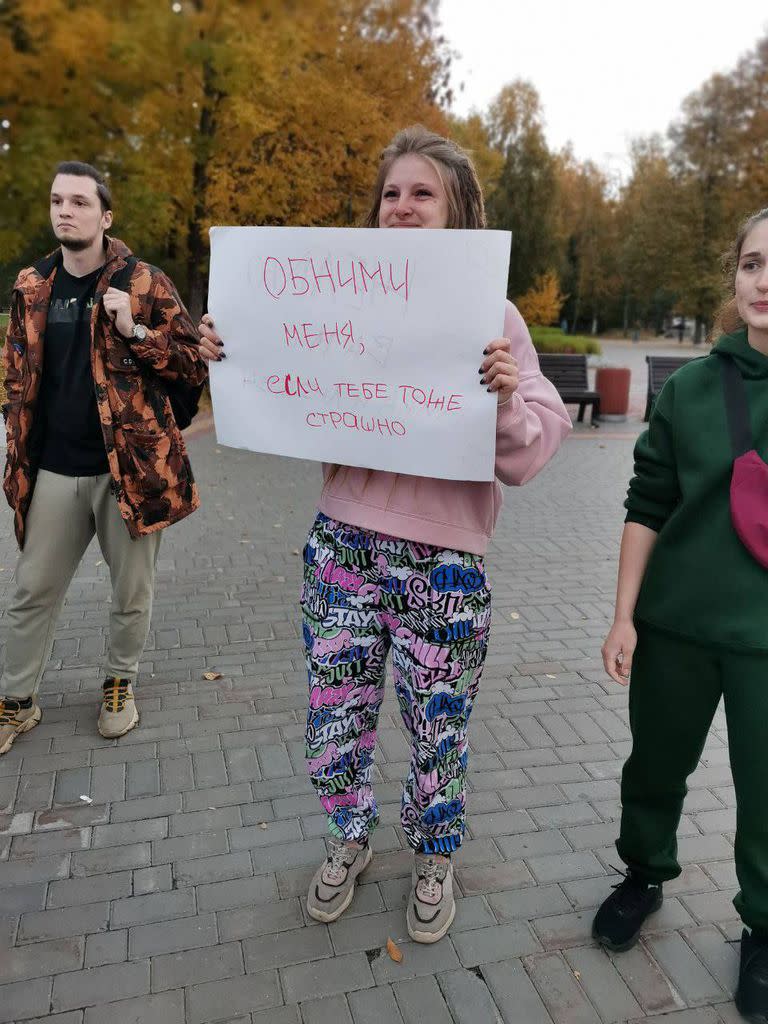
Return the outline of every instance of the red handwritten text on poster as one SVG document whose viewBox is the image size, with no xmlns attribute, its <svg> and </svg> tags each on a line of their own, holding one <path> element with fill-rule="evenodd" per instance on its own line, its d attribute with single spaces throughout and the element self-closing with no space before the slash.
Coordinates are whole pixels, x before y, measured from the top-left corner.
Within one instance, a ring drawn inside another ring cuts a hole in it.
<svg viewBox="0 0 768 1024">
<path fill-rule="evenodd" d="M 311 257 L 291 257 L 280 259 L 274 256 L 265 258 L 262 277 L 265 289 L 273 298 L 326 295 L 348 288 L 356 295 L 369 293 L 399 297 L 408 303 L 410 283 L 408 258 L 404 260 L 404 266 L 396 266 L 392 261 L 355 259 L 343 260 L 316 259 Z"/>
</svg>

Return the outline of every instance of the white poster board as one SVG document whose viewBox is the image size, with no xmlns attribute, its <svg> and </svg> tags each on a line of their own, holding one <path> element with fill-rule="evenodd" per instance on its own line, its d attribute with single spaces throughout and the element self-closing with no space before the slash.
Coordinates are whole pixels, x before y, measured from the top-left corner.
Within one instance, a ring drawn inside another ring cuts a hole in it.
<svg viewBox="0 0 768 1024">
<path fill-rule="evenodd" d="M 478 372 L 487 343 L 502 335 L 511 234 L 495 231 L 242 227 L 212 227 L 209 309 L 225 345 L 227 360 L 211 364 L 211 387 L 218 443 L 256 451 L 423 476 L 468 480 L 493 480 L 497 398 L 481 385 Z"/>
</svg>

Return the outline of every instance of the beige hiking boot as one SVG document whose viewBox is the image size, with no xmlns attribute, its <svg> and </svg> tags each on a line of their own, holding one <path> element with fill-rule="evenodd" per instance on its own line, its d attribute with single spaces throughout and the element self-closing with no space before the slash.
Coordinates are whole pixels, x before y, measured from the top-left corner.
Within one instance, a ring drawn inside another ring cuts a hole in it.
<svg viewBox="0 0 768 1024">
<path fill-rule="evenodd" d="M 131 683 L 127 680 L 108 677 L 103 684 L 103 702 L 98 721 L 98 729 L 101 735 L 106 738 L 118 738 L 133 729 L 139 723 L 139 714 L 136 706 Z"/>
<path fill-rule="evenodd" d="M 355 890 L 355 885 L 360 875 L 371 862 L 372 852 L 368 844 L 364 847 L 351 846 L 331 836 L 328 840 L 328 857 L 319 867 L 310 883 L 307 899 L 307 912 L 313 919 L 324 922 L 334 921 L 345 911 L 352 901 Z"/>
<path fill-rule="evenodd" d="M 412 875 L 412 886 L 407 911 L 407 926 L 410 937 L 416 942 L 425 943 L 435 943 L 446 934 L 455 916 L 456 908 L 453 893 L 453 867 L 450 858 L 416 853 Z"/>
<path fill-rule="evenodd" d="M 41 708 L 32 701 L 29 707 L 23 707 L 17 699 L 0 697 L 0 755 L 7 753 L 17 736 L 34 728 L 41 720 Z"/>
</svg>

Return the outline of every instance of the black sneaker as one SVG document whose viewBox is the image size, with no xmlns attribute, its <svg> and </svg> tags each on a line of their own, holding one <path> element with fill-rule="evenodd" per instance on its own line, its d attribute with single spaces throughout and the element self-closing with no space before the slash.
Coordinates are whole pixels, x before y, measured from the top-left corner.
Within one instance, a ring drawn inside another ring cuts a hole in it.
<svg viewBox="0 0 768 1024">
<path fill-rule="evenodd" d="M 632 947 L 638 940 L 641 928 L 647 917 L 661 907 L 663 900 L 662 885 L 650 883 L 629 869 L 624 876 L 624 880 L 613 887 L 614 892 L 603 902 L 594 919 L 592 931 L 593 937 L 602 945 L 613 951 L 625 951 Z"/>
<path fill-rule="evenodd" d="M 746 929 L 742 932 L 739 977 L 735 1000 L 736 1007 L 745 1019 L 756 1024 L 766 1024 L 768 1020 L 768 935 L 750 934 Z"/>
</svg>

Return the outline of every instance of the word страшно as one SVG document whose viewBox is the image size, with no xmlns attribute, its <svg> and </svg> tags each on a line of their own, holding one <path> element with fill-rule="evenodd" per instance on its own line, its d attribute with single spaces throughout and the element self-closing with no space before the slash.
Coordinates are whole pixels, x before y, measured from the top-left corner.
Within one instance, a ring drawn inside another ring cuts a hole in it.
<svg viewBox="0 0 768 1024">
<path fill-rule="evenodd" d="M 332 385 L 332 390 L 338 397 L 355 399 L 394 401 L 408 408 L 419 407 L 430 411 L 443 412 L 453 412 L 462 409 L 462 395 L 454 393 L 447 395 L 432 388 L 428 391 L 411 385 L 398 384 L 393 395 L 388 384 L 380 382 L 337 382 Z M 401 421 L 375 417 L 368 418 L 349 411 L 342 412 L 334 410 L 326 412 L 310 411 L 304 419 L 309 427 L 329 427 L 334 430 L 350 429 L 390 436 L 405 436 L 407 429 Z M 325 397 L 325 393 L 317 377 L 303 378 L 288 374 L 270 376 L 267 381 L 267 388 L 270 393 L 300 399 L 317 395 Z"/>
<path fill-rule="evenodd" d="M 270 255 L 265 259 L 262 276 L 264 287 L 272 299 L 329 296 L 349 290 L 347 294 L 377 294 L 407 303 L 410 295 L 410 260 L 405 259 L 400 270 L 390 261 L 367 261 L 352 259 L 346 261 L 301 257 L 281 259 Z M 404 384 L 391 388 L 388 383 L 339 381 L 327 388 L 334 397 L 362 400 L 367 402 L 388 401 L 408 409 L 420 409 L 433 412 L 455 412 L 462 408 L 462 394 L 448 394 Z M 351 318 L 329 322 L 283 322 L 283 346 L 312 350 L 333 346 L 361 355 L 365 354 L 365 341 L 354 329 Z M 305 415 L 308 427 L 334 430 L 353 430 L 395 437 L 406 436 L 407 428 L 401 420 L 388 417 L 368 416 L 347 410 L 312 410 Z M 318 377 L 304 377 L 290 374 L 271 374 L 266 380 L 267 392 L 289 398 L 303 399 L 327 395 Z"/>
</svg>

